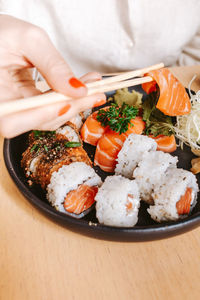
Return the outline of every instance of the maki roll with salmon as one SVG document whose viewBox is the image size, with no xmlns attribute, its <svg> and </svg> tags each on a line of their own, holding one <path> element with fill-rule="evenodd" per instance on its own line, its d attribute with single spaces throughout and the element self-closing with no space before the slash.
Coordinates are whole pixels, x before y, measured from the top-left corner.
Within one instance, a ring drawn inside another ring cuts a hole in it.
<svg viewBox="0 0 200 300">
<path fill-rule="evenodd" d="M 54 132 L 43 132 L 35 131 L 30 134 L 29 139 L 31 143 L 27 150 L 23 154 L 22 160 L 21 164 L 25 171 L 27 177 L 32 179 L 35 183 L 39 184 L 44 189 L 48 191 L 47 197 L 51 204 L 59 210 L 63 212 L 67 211 L 71 213 L 79 214 L 90 207 L 94 202 L 94 198 L 101 182 L 100 177 L 95 172 L 92 167 L 92 163 L 83 147 L 79 139 L 79 135 L 74 125 L 68 122 L 68 124 L 66 124 Z M 67 184 L 67 188 L 65 196 L 65 200 L 60 202 L 60 198 L 57 198 L 57 188 L 60 190 L 65 190 Z M 53 188 L 55 180 L 57 182 L 57 186 Z M 62 178 L 67 179 L 66 183 Z M 60 176 L 60 182 L 57 178 Z M 77 177 L 77 182 L 75 177 Z"/>
<path fill-rule="evenodd" d="M 178 158 L 171 155 L 167 153 L 165 153 L 161 151 L 149 151 L 151 152 L 142 153 L 144 154 L 140 157 L 142 158 L 138 164 L 137 168 L 134 170 L 133 175 L 137 183 L 140 190 L 141 199 L 146 202 L 153 205 L 154 201 L 152 195 L 152 194 L 157 186 L 159 186 L 160 182 L 161 181 L 164 176 L 165 178 L 166 173 L 169 168 L 175 168 L 178 161 Z"/>
<path fill-rule="evenodd" d="M 57 171 L 53 172 L 50 179 L 50 182 L 47 187 L 47 198 L 54 208 L 62 212 L 70 212 L 78 214 L 88 209 L 95 201 L 94 199 L 99 187 L 101 184 L 101 178 L 97 175 L 92 167 L 83 162 L 74 162 L 68 165 L 64 165 Z"/>
<path fill-rule="evenodd" d="M 95 198 L 96 202 L 96 216 L 100 224 L 119 227 L 133 227 L 137 223 L 138 219 L 138 213 L 140 205 L 140 199 L 138 187 L 136 181 L 128 179 L 119 175 L 117 175 L 107 177 L 102 185 L 99 189 L 97 194 Z"/>
<path fill-rule="evenodd" d="M 195 205 L 197 200 L 197 194 L 199 190 L 196 178 L 191 172 L 181 169 L 174 168 L 170 168 L 166 173 L 166 175 L 162 178 L 159 184 L 155 187 L 152 196 L 155 205 L 151 205 L 147 210 L 150 215 L 152 219 L 158 222 L 167 221 L 173 220 L 173 221 L 177 220 L 182 217 L 189 215 L 191 211 Z"/>
<path fill-rule="evenodd" d="M 122 148 L 118 154 L 117 160 L 117 164 L 115 169 L 115 173 L 119 175 L 119 174 L 124 176 L 128 178 L 132 178 L 134 169 L 136 168 L 138 164 L 142 159 L 143 155 L 151 151 L 156 151 L 157 145 L 155 141 L 147 136 L 135 134 L 131 133 L 128 137 L 124 143 L 122 147 Z"/>
</svg>

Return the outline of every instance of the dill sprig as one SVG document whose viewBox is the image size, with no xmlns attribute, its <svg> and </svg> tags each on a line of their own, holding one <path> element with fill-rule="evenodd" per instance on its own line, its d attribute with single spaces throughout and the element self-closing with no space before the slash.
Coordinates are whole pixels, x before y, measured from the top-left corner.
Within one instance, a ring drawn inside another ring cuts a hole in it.
<svg viewBox="0 0 200 300">
<path fill-rule="evenodd" d="M 116 131 L 114 132 L 119 132 L 120 134 L 125 132 L 128 130 L 128 126 L 134 126 L 131 122 L 132 118 L 134 120 L 138 113 L 138 108 L 129 105 L 125 103 L 121 104 L 123 105 L 121 106 L 116 105 L 118 104 L 112 103 L 110 107 L 107 109 L 100 109 L 98 112 L 97 116 L 97 120 L 101 123 L 103 127 L 109 126 L 111 130 Z"/>
</svg>

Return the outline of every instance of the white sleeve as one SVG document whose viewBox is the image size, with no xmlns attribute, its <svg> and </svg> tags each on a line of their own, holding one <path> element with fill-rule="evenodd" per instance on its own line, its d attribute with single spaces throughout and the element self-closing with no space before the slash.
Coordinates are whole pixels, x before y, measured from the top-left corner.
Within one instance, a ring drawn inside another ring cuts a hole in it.
<svg viewBox="0 0 200 300">
<path fill-rule="evenodd" d="M 200 64 L 200 27 L 197 32 L 193 38 L 191 40 L 183 49 L 178 59 L 177 64 L 178 65 L 189 65 Z"/>
</svg>

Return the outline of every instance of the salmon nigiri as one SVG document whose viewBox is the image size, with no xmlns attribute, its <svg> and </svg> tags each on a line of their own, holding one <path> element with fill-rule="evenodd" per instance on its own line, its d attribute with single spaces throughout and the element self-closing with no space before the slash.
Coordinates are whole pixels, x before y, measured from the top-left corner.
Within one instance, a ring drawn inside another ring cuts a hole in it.
<svg viewBox="0 0 200 300">
<path fill-rule="evenodd" d="M 104 134 L 104 135 L 98 142 L 95 154 L 94 163 L 96 165 L 97 165 L 103 170 L 107 172 L 113 172 L 115 168 L 117 155 L 121 149 L 126 138 L 126 134 L 120 134 L 110 130 L 110 131 Z"/>
<path fill-rule="evenodd" d="M 89 116 L 83 125 L 81 129 L 81 136 L 83 141 L 92 145 L 96 146 L 99 139 L 100 139 L 107 129 L 106 127 L 103 127 L 99 121 L 97 121 L 96 117 L 98 113 L 98 111 L 96 111 Z"/>
<path fill-rule="evenodd" d="M 160 96 L 157 103 L 156 107 L 165 114 L 171 116 L 175 116 L 188 114 L 191 109 L 191 105 L 189 97 L 184 87 L 174 76 L 168 69 L 164 68 L 163 69 L 155 70 L 150 72 L 146 75 L 150 76 L 155 80 L 151 82 L 142 85 L 143 89 L 148 93 L 154 91 L 157 83 L 160 89 Z"/>
<path fill-rule="evenodd" d="M 161 135 L 156 136 L 158 137 L 148 136 L 150 137 L 156 141 L 157 145 L 157 150 L 170 153 L 175 151 L 176 149 L 176 143 L 175 136 L 173 135 L 169 136 Z"/>
</svg>

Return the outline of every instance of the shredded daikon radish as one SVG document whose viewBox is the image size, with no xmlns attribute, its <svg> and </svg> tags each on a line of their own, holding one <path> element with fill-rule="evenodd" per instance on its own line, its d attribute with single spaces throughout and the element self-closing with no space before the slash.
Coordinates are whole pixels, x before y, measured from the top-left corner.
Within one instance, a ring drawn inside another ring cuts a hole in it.
<svg viewBox="0 0 200 300">
<path fill-rule="evenodd" d="M 191 111 L 189 114 L 181 116 L 177 116 L 177 123 L 174 127 L 174 129 L 176 136 L 181 142 L 181 146 L 183 147 L 183 143 L 190 146 L 193 150 L 199 150 L 200 152 L 200 89 L 194 96 L 191 92 L 190 88 L 192 83 L 196 77 L 197 76 L 194 76 L 191 81 L 189 85 L 189 92 L 191 103 Z"/>
</svg>

